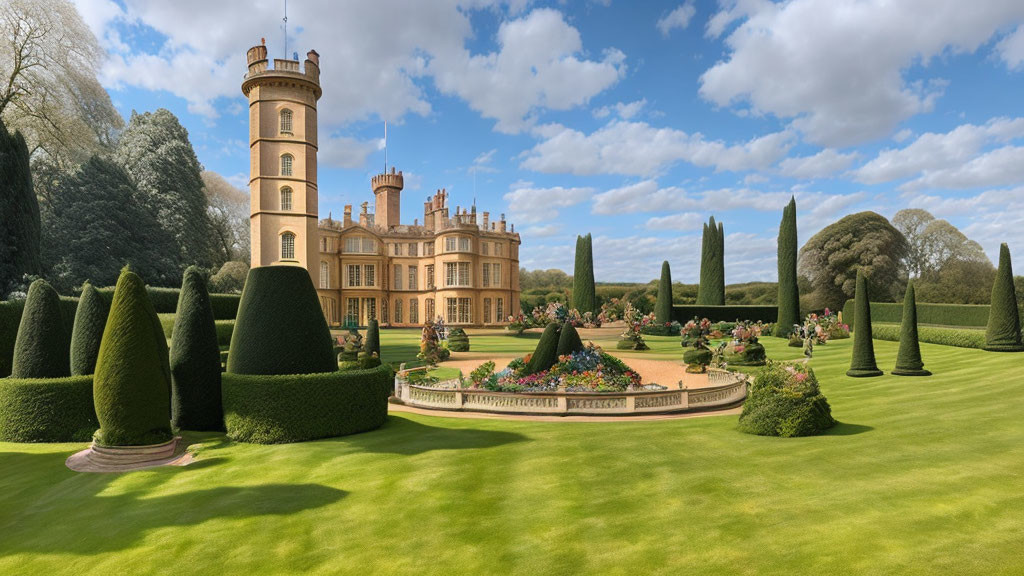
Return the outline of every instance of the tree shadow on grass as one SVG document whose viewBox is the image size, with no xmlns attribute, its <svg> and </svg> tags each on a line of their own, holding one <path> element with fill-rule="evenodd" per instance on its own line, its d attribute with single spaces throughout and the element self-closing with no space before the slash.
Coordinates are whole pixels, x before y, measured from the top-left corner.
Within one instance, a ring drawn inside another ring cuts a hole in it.
<svg viewBox="0 0 1024 576">
<path fill-rule="evenodd" d="M 414 455 L 436 450 L 481 449 L 530 440 L 525 436 L 518 433 L 502 431 L 431 426 L 405 418 L 389 416 L 384 426 L 376 431 L 337 439 L 365 452 L 387 454 Z"/>
<path fill-rule="evenodd" d="M 838 422 L 837 424 L 822 434 L 826 436 L 849 436 L 856 435 L 872 431 L 874 428 L 870 426 Z"/>
<path fill-rule="evenodd" d="M 21 491 L 22 497 L 5 499 L 0 517 L 4 538 L 0 539 L 0 554 L 26 552 L 89 554 L 126 549 L 136 545 L 152 530 L 172 526 L 189 526 L 220 518 L 247 518 L 259 516 L 286 516 L 336 503 L 347 495 L 346 491 L 318 484 L 268 484 L 253 486 L 226 486 L 203 489 L 188 489 L 180 493 L 147 497 L 148 489 L 134 489 L 122 494 L 101 495 L 120 474 L 76 474 L 63 467 L 64 454 L 34 454 L 6 452 L 0 454 L 0 470 L 17 470 L 7 481 L 8 491 Z M 175 475 L 189 468 L 159 468 L 163 474 Z"/>
</svg>

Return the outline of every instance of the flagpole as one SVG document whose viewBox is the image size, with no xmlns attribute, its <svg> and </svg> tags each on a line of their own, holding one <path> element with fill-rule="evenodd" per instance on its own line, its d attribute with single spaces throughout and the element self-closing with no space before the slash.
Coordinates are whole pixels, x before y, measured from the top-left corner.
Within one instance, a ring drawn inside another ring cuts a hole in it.
<svg viewBox="0 0 1024 576">
<path fill-rule="evenodd" d="M 387 123 L 385 119 L 384 126 L 384 154 L 385 152 L 384 172 L 386 175 L 387 171 Z"/>
</svg>

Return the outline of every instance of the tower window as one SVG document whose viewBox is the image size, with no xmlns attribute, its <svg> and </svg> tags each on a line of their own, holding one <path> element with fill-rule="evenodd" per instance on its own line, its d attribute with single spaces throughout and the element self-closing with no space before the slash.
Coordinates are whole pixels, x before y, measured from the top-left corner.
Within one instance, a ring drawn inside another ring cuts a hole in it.
<svg viewBox="0 0 1024 576">
<path fill-rule="evenodd" d="M 320 267 L 320 288 L 325 289 L 329 289 L 330 285 L 329 266 L 327 262 L 321 262 Z"/>
<path fill-rule="evenodd" d="M 280 132 L 289 134 L 292 133 L 293 120 L 293 115 L 292 111 L 288 109 L 285 109 L 280 112 Z"/>
<path fill-rule="evenodd" d="M 281 196 L 280 200 L 281 210 L 286 211 L 292 210 L 292 189 L 289 187 L 285 187 L 281 189 Z"/>
<path fill-rule="evenodd" d="M 292 176 L 293 156 L 286 154 L 281 157 L 281 176 Z"/>
<path fill-rule="evenodd" d="M 295 260 L 295 235 L 289 231 L 281 235 L 281 260 Z"/>
</svg>

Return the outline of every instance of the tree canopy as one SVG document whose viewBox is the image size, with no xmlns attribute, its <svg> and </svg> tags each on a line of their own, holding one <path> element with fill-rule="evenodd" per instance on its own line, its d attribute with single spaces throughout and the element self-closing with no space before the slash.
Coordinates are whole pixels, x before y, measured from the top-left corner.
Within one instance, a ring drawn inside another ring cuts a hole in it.
<svg viewBox="0 0 1024 576">
<path fill-rule="evenodd" d="M 938 219 L 924 209 L 904 209 L 896 213 L 892 220 L 893 226 L 903 234 L 907 241 L 908 248 L 906 261 L 909 274 L 914 277 L 926 278 L 939 272 L 947 263 L 955 261 L 983 263 L 993 267 L 980 244 L 968 238 L 958 229 L 946 220 Z"/>
<path fill-rule="evenodd" d="M 39 206 L 33 187 L 27 147 L 24 139 L 20 133 L 10 134 L 0 119 L 0 300 L 26 274 L 33 275 L 41 272 L 40 253 L 40 219 Z"/>
</svg>

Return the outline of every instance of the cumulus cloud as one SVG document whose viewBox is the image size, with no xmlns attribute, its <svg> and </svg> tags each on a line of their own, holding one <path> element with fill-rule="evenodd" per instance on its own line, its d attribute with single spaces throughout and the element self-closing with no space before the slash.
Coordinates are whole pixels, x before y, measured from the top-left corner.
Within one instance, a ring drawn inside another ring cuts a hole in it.
<svg viewBox="0 0 1024 576">
<path fill-rule="evenodd" d="M 340 135 L 335 135 L 320 139 L 318 159 L 320 163 L 330 166 L 341 168 L 360 168 L 364 166 L 369 155 L 377 150 L 377 140 L 363 141 Z"/>
<path fill-rule="evenodd" d="M 1003 38 L 996 46 L 998 53 L 1009 69 L 1013 70 L 1017 70 L 1024 66 L 1024 24 L 1022 24 L 1012 33 Z"/>
<path fill-rule="evenodd" d="M 646 106 L 647 102 L 645 98 L 640 100 L 634 101 L 627 103 L 620 102 L 610 106 L 603 106 L 593 111 L 594 118 L 607 118 L 613 111 L 620 119 L 629 120 L 637 114 Z"/>
<path fill-rule="evenodd" d="M 688 2 L 679 6 L 657 21 L 656 26 L 663 36 L 668 36 L 673 29 L 686 29 L 696 12 L 696 10 L 692 2 Z"/>
<path fill-rule="evenodd" d="M 528 227 L 522 231 L 522 236 L 527 238 L 531 237 L 535 237 L 539 238 L 555 236 L 562 231 L 563 227 L 557 224 L 547 224 L 549 225 L 532 226 Z"/>
<path fill-rule="evenodd" d="M 713 167 L 717 171 L 742 171 L 768 168 L 784 156 L 795 141 L 794 134 L 787 131 L 772 133 L 738 144 L 731 145 L 719 140 L 708 140 L 700 133 L 691 134 L 672 128 L 656 128 L 646 123 L 615 120 L 589 135 L 564 126 L 545 126 L 536 132 L 544 139 L 527 152 L 521 164 L 522 168 L 549 173 L 565 173 L 581 175 L 610 174 L 652 176 L 683 160 L 699 167 Z"/>
<path fill-rule="evenodd" d="M 688 231 L 701 229 L 706 219 L 702 214 L 694 212 L 682 212 L 684 213 L 670 214 L 665 216 L 653 217 L 647 220 L 645 227 L 650 230 L 665 230 Z"/>
<path fill-rule="evenodd" d="M 591 197 L 594 191 L 592 188 L 577 187 L 573 188 L 567 188 L 559 186 L 546 188 L 538 188 L 527 182 L 513 184 L 513 189 L 504 195 L 504 199 L 508 204 L 510 214 L 514 220 L 527 223 L 532 223 L 553 220 L 558 217 L 558 208 L 563 208 L 575 205 L 585 201 Z"/>
<path fill-rule="evenodd" d="M 1024 4 L 1018 0 L 997 0 L 981 3 L 967 3 L 960 0 L 930 0 L 926 2 L 889 2 L 881 0 L 792 0 L 783 4 L 759 0 L 724 1 L 723 7 L 708 23 L 707 33 L 714 38 L 734 26 L 724 40 L 730 53 L 700 76 L 700 95 L 719 106 L 739 106 L 741 111 L 787 119 L 813 143 L 833 147 L 852 145 L 888 135 L 898 123 L 916 114 L 929 111 L 942 92 L 944 81 L 936 77 L 913 82 L 907 79 L 908 70 L 946 53 L 973 52 L 1009 25 L 1024 22 Z M 1015 61 L 1016 43 L 1015 37 L 999 45 L 1006 62 Z"/>
<path fill-rule="evenodd" d="M 849 167 L 858 156 L 856 152 L 844 154 L 828 148 L 816 154 L 809 156 L 785 158 L 778 166 L 781 175 L 794 178 L 808 179 L 827 178 Z"/>
</svg>

